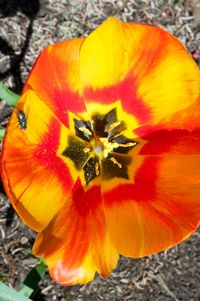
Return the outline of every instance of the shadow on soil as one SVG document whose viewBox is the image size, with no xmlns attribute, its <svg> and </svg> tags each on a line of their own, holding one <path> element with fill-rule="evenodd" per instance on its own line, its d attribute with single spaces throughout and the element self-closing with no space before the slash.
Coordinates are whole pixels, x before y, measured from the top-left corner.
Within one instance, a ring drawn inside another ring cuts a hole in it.
<svg viewBox="0 0 200 301">
<path fill-rule="evenodd" d="M 8 0 L 0 0 L 0 18 L 3 18 L 15 16 L 18 11 L 20 11 L 29 18 L 29 24 L 26 32 L 26 36 L 25 41 L 23 45 L 19 54 L 16 54 L 14 50 L 7 40 L 1 37 L 0 38 L 0 52 L 5 55 L 9 56 L 10 60 L 10 68 L 2 73 L 0 70 L 0 81 L 6 78 L 12 74 L 14 81 L 14 85 L 13 89 L 16 93 L 20 94 L 22 90 L 23 86 L 22 78 L 20 69 L 20 65 L 23 60 L 29 45 L 32 34 L 33 23 L 36 17 L 40 14 L 41 17 L 44 12 L 45 4 L 46 0 Z M 11 226 L 15 213 L 11 205 L 10 205 L 6 213 L 6 225 L 7 227 Z M 31 299 L 37 301 L 45 301 L 44 295 L 41 292 L 39 288 L 31 297 Z M 5 192 L 2 184 L 0 180 L 0 192 L 5 194 Z"/>
<path fill-rule="evenodd" d="M 30 21 L 27 29 L 25 41 L 20 53 L 16 54 L 14 50 L 11 46 L 8 41 L 1 37 L 0 38 L 0 50 L 4 55 L 8 55 L 10 58 L 10 68 L 4 72 L 0 72 L 0 80 L 5 79 L 7 76 L 12 75 L 14 80 L 14 86 L 13 90 L 20 95 L 23 85 L 20 69 L 20 65 L 23 60 L 29 45 L 30 40 L 32 33 L 33 22 L 39 13 L 41 14 L 41 8 L 44 13 L 45 0 L 8 0 L 0 0 L 0 18 L 3 18 L 15 16 L 18 11 L 21 11 L 24 15 L 28 17 Z"/>
<path fill-rule="evenodd" d="M 34 292 L 31 296 L 31 300 L 36 301 L 46 301 L 46 300 L 43 294 L 42 294 L 40 289 L 38 287 L 38 289 L 35 294 Z"/>
</svg>

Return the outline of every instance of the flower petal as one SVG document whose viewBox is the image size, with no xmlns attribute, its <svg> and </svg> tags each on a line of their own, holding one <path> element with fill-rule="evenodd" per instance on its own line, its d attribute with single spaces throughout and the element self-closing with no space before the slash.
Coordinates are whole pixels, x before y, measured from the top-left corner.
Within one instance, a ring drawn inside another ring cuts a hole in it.
<svg viewBox="0 0 200 301">
<path fill-rule="evenodd" d="M 200 129 L 198 128 L 192 131 L 189 131 L 185 129 L 167 130 L 166 129 L 155 131 L 144 136 L 143 139 L 147 142 L 141 149 L 139 153 L 142 155 L 169 155 L 176 154 L 174 155 L 181 154 L 187 155 L 194 154 L 200 154 Z"/>
<path fill-rule="evenodd" d="M 190 105 L 190 106 L 175 113 L 169 122 L 166 124 L 167 128 L 176 129 L 186 129 L 190 131 L 192 131 L 198 128 L 199 128 L 200 112 L 200 96 L 196 99 L 197 100 Z"/>
<path fill-rule="evenodd" d="M 76 179 L 76 175 L 72 175 L 68 168 L 68 165 L 57 154 L 57 150 L 60 145 L 60 133 L 64 131 L 67 138 L 68 131 L 58 120 L 49 109 L 33 92 L 29 90 L 25 93 L 17 104 L 10 121 L 3 144 L 2 159 L 1 157 L 2 167 L 2 178 L 6 192 L 11 202 L 18 213 L 25 222 L 33 229 L 37 231 L 41 231 L 46 226 L 62 205 L 65 197 L 71 190 Z M 27 125 L 24 130 L 19 123 L 19 112 L 24 112 L 24 117 L 26 120 Z"/>
<path fill-rule="evenodd" d="M 105 215 L 109 234 L 117 250 L 123 255 L 134 257 L 140 257 L 152 254 L 163 250 L 172 246 L 186 238 L 197 228 L 200 218 L 200 208 L 199 204 L 200 186 L 200 155 L 174 155 L 169 156 L 165 155 L 161 156 L 145 156 L 143 163 L 135 175 L 135 183 L 119 185 L 109 191 L 104 182 L 104 190 L 103 194 Z"/>
<path fill-rule="evenodd" d="M 50 46 L 43 50 L 35 63 L 23 90 L 33 89 L 37 96 L 48 105 L 48 106 L 64 124 L 68 126 L 69 119 L 68 115 L 68 111 L 81 113 L 85 108 L 84 101 L 80 94 L 81 92 L 79 57 L 80 49 L 84 39 L 76 39 L 62 42 Z"/>
<path fill-rule="evenodd" d="M 92 280 L 96 270 L 103 276 L 108 275 L 117 264 L 118 254 L 116 250 L 113 246 L 106 231 L 104 217 L 101 202 L 100 187 L 96 185 L 87 190 L 82 187 L 79 179 L 73 189 L 73 193 L 71 198 L 65 199 L 64 205 L 52 221 L 42 232 L 38 234 L 33 251 L 36 256 L 43 256 L 49 267 L 51 275 L 54 280 L 64 285 L 73 285 L 79 283 L 86 283 Z"/>
<path fill-rule="evenodd" d="M 105 104 L 109 104 L 118 99 L 120 99 L 125 110 L 130 113 L 136 116 L 141 123 L 146 123 L 150 122 L 156 124 L 160 122 L 169 122 L 174 113 L 184 109 L 191 105 L 197 98 L 200 92 L 200 72 L 197 66 L 180 42 L 174 37 L 160 28 L 147 25 L 135 24 L 126 24 L 114 18 L 110 18 L 88 36 L 82 45 L 80 56 L 80 65 L 81 77 L 83 84 L 85 97 L 88 103 L 94 100 Z"/>
</svg>

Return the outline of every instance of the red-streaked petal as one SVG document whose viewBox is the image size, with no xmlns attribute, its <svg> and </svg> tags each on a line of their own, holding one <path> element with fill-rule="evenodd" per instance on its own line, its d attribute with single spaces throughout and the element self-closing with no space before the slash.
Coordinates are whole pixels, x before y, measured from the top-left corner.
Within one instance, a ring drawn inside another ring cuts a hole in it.
<svg viewBox="0 0 200 301">
<path fill-rule="evenodd" d="M 187 130 L 175 129 L 177 130 L 161 130 L 155 131 L 149 134 L 144 136 L 143 139 L 147 142 L 141 149 L 139 153 L 142 155 L 161 155 L 176 154 L 174 155 L 181 154 L 187 155 L 194 154 L 200 154 L 200 129 L 197 129 L 191 132 Z"/>
<path fill-rule="evenodd" d="M 66 199 L 63 207 L 48 226 L 42 232 L 38 234 L 34 247 L 34 252 L 36 256 L 43 256 L 48 264 L 53 279 L 63 285 L 73 285 L 79 283 L 86 283 L 93 279 L 95 271 L 97 271 L 104 276 L 108 275 L 116 265 L 118 258 L 118 254 L 109 238 L 105 225 L 105 221 L 102 209 L 100 190 L 100 186 L 94 186 L 85 192 L 79 180 L 73 188 L 73 194 L 71 198 Z"/>
<path fill-rule="evenodd" d="M 103 194 L 105 215 L 109 234 L 117 250 L 123 255 L 134 257 L 142 257 L 163 250 L 172 246 L 186 238 L 197 228 L 200 217 L 199 194 L 200 196 L 200 155 L 164 155 L 162 156 L 146 156 L 143 163 L 135 175 L 135 182 L 132 184 L 124 184 L 109 190 L 109 184 L 105 183 L 103 187 L 104 191 Z"/>
<path fill-rule="evenodd" d="M 33 91 L 27 91 L 18 103 L 12 115 L 3 144 L 2 159 L 2 178 L 5 190 L 12 204 L 22 219 L 33 229 L 40 232 L 50 221 L 62 205 L 66 196 L 70 192 L 76 179 L 76 175 L 72 175 L 67 165 L 57 153 L 60 143 L 60 136 L 61 130 L 64 131 L 67 139 L 68 130 L 64 127 L 43 102 L 35 95 Z M 19 110 L 23 110 L 27 120 L 27 126 L 25 129 L 21 128 L 18 119 L 18 114 Z"/>
<path fill-rule="evenodd" d="M 80 69 L 84 92 L 87 103 L 96 101 L 101 103 L 108 104 L 120 99 L 126 112 L 133 114 L 142 123 L 151 123 L 156 124 L 169 122 L 175 113 L 188 107 L 196 100 L 200 93 L 200 73 L 199 69 L 191 57 L 180 42 L 174 37 L 160 28 L 147 25 L 137 24 L 126 24 L 114 18 L 110 18 L 100 26 L 86 38 L 82 46 L 80 56 Z"/>
<path fill-rule="evenodd" d="M 139 136 L 144 138 L 145 136 L 150 135 L 157 132 L 163 133 L 173 133 L 173 130 L 177 131 L 178 130 L 183 130 L 182 132 L 183 134 L 185 129 L 188 133 L 188 135 L 194 131 L 196 132 L 199 128 L 200 112 L 200 97 L 190 105 L 190 106 L 175 113 L 168 122 L 162 122 L 159 124 L 154 125 L 149 123 L 139 126 L 134 129 L 134 133 Z"/>
<path fill-rule="evenodd" d="M 42 51 L 42 52 L 35 63 L 23 90 L 25 91 L 31 89 L 35 92 L 40 99 L 45 102 L 48 106 L 56 115 L 62 123 L 68 126 L 69 117 L 68 115 L 69 111 L 76 113 L 84 111 L 85 107 L 83 99 L 80 95 L 81 91 L 79 57 L 80 49 L 84 39 L 77 39 L 61 42 L 50 46 Z"/>
</svg>

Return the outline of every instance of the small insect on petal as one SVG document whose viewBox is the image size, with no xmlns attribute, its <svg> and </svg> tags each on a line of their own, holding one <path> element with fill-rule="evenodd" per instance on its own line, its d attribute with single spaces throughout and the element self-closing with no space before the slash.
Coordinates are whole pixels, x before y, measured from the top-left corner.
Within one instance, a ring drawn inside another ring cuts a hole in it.
<svg viewBox="0 0 200 301">
<path fill-rule="evenodd" d="M 23 131 L 24 130 L 27 128 L 27 117 L 23 111 L 21 110 L 17 111 L 16 112 L 16 113 L 18 120 L 19 125 Z"/>
</svg>

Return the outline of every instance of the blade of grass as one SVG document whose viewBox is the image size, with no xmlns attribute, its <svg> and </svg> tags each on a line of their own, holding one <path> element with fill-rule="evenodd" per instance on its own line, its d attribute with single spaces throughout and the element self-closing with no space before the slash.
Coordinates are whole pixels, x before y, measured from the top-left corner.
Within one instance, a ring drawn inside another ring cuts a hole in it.
<svg viewBox="0 0 200 301">
<path fill-rule="evenodd" d="M 0 300 L 3 301 L 30 301 L 30 299 L 24 296 L 17 292 L 13 289 L 4 284 L 5 283 L 0 282 Z"/>
<path fill-rule="evenodd" d="M 0 98 L 5 100 L 7 104 L 11 106 L 15 106 L 17 102 L 20 97 L 20 96 L 14 93 L 1 83 L 0 84 Z"/>
</svg>

